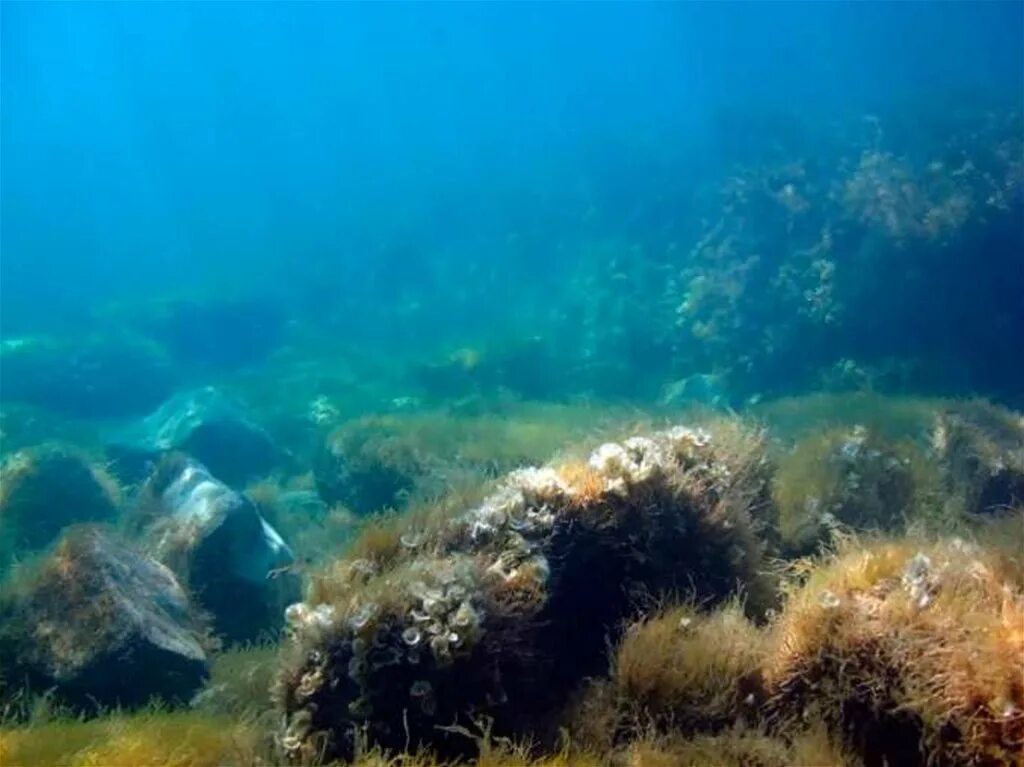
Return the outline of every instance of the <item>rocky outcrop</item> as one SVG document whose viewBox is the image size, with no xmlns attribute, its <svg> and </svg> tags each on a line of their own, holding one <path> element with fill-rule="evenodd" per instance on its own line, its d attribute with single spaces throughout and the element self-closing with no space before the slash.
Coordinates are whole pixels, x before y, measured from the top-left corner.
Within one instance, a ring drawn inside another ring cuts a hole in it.
<svg viewBox="0 0 1024 767">
<path fill-rule="evenodd" d="M 96 527 L 72 527 L 51 554 L 28 573 L 21 575 L 5 589 L 0 601 L 0 689 L 15 694 L 26 683 L 34 692 L 55 689 L 59 700 L 80 709 L 141 705 L 154 698 L 170 701 L 187 701 L 206 678 L 207 666 L 203 630 L 185 592 L 168 568 L 118 543 Z"/>
<path fill-rule="evenodd" d="M 495 732 L 547 739 L 554 713 L 583 677 L 607 670 L 607 643 L 640 596 L 682 591 L 713 602 L 743 585 L 753 611 L 767 597 L 759 574 L 760 556 L 752 513 L 767 503 L 767 474 L 759 437 L 734 427 L 713 438 L 703 431 L 680 428 L 601 446 L 588 460 L 512 472 L 480 506 L 460 512 L 399 518 L 391 530 L 375 526 L 353 544 L 350 555 L 313 579 L 306 601 L 289 608 L 288 617 L 295 640 L 278 680 L 278 699 L 286 723 L 279 740 L 290 757 L 350 755 L 357 730 L 387 749 L 426 745 L 457 756 L 469 745 L 441 728 L 477 715 L 494 718 Z"/>
<path fill-rule="evenodd" d="M 265 430 L 253 421 L 242 406 L 215 387 L 210 386 L 174 395 L 148 416 L 133 424 L 118 429 L 108 436 L 109 449 L 115 457 L 118 470 L 131 476 L 166 452 L 180 450 L 190 454 L 210 468 L 211 472 L 228 484 L 239 485 L 250 479 L 267 475 L 281 459 L 282 454 Z"/>
<path fill-rule="evenodd" d="M 174 370 L 159 348 L 153 344 L 130 337 L 96 335 L 81 339 L 52 339 L 41 337 L 7 340 L 0 347 L 0 365 L 4 373 L 0 400 L 29 403 L 62 415 L 85 418 L 106 418 L 130 416 L 146 412 L 171 393 L 175 384 Z"/>
<path fill-rule="evenodd" d="M 201 463 L 177 453 L 164 460 L 147 483 L 142 495 L 142 511 L 149 520 L 144 535 L 155 556 L 173 569 L 193 593 L 201 606 L 211 614 L 216 633 L 231 641 L 253 640 L 263 632 L 273 632 L 282 626 L 284 608 L 299 596 L 298 577 L 288 569 L 294 560 L 291 550 L 274 528 L 261 516 L 252 502 L 212 476 Z"/>
</svg>

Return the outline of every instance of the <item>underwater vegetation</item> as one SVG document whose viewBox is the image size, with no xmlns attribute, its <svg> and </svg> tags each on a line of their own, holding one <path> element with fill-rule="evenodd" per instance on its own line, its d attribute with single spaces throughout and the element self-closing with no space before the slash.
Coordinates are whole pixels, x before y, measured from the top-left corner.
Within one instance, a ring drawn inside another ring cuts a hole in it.
<svg viewBox="0 0 1024 767">
<path fill-rule="evenodd" d="M 871 398 L 871 413 L 894 413 L 889 426 L 854 424 L 864 395 L 832 396 L 833 425 L 812 427 L 823 401 L 764 403 L 759 420 L 703 412 L 684 427 L 612 419 L 586 439 L 566 411 L 564 442 L 546 463 L 530 465 L 529 456 L 550 447 L 553 428 L 539 428 L 526 407 L 523 436 L 503 474 L 478 465 L 475 482 L 408 498 L 405 510 L 359 516 L 319 500 L 312 475 L 232 489 L 182 452 L 168 452 L 144 483 L 122 490 L 107 527 L 71 526 L 11 570 L 0 597 L 0 695 L 8 711 L 0 737 L 30 765 L 59 757 L 51 733 L 68 727 L 66 763 L 147 759 L 179 727 L 180 745 L 154 764 L 245 764 L 433 764 L 435 760 L 482 764 L 836 764 L 1016 765 L 1024 742 L 1024 523 L 1012 478 L 1018 461 L 1020 415 L 988 403 Z M 386 437 L 426 448 L 444 419 L 431 415 L 389 418 Z M 481 434 L 478 452 L 497 434 L 475 417 L 452 423 L 450 440 Z M 44 693 L 67 713 L 43 723 L 20 702 Z M 91 492 L 107 486 L 92 463 L 72 452 Z M 329 517 L 344 531 L 331 545 L 322 541 Z M 130 712 L 155 701 L 166 708 Z"/>
<path fill-rule="evenodd" d="M 120 543 L 97 527 L 78 526 L 70 528 L 48 556 L 25 567 L 0 593 L 0 696 L 16 695 L 22 687 L 39 691 L 55 690 L 62 703 L 83 710 L 122 705 L 135 707 L 155 697 L 184 703 L 203 682 L 207 669 L 206 648 L 212 644 L 204 621 L 170 570 Z"/>
<path fill-rule="evenodd" d="M 931 513 L 938 500 L 939 467 L 926 459 L 923 450 L 910 440 L 896 441 L 889 440 L 859 425 L 846 429 L 830 429 L 800 440 L 791 451 L 779 458 L 773 489 L 779 516 L 779 534 L 784 546 L 796 554 L 812 550 L 817 543 L 829 537 L 828 529 L 842 526 L 860 530 L 902 529 L 909 518 L 920 519 Z"/>
<path fill-rule="evenodd" d="M 98 465 L 82 451 L 72 446 L 58 443 L 47 443 L 8 454 L 0 463 L 0 573 L 15 554 L 23 556 L 46 547 L 57 538 L 64 527 L 75 523 L 113 521 L 122 501 L 122 491 L 117 481 L 103 467 Z"/>
<path fill-rule="evenodd" d="M 396 544 L 374 546 L 376 556 L 340 561 L 314 580 L 306 602 L 289 607 L 288 617 L 295 639 L 278 681 L 278 695 L 287 720 L 280 742 L 296 756 L 352 755 L 352 732 L 364 728 L 374 742 L 395 749 L 407 741 L 446 750 L 453 746 L 435 727 L 469 709 L 494 717 L 498 732 L 538 728 L 557 709 L 573 686 L 603 665 L 605 634 L 629 612 L 631 595 L 693 588 L 707 598 L 724 598 L 739 584 L 761 597 L 758 569 L 761 553 L 751 512 L 767 494 L 758 436 L 742 434 L 720 444 L 705 432 L 680 428 L 603 445 L 584 462 L 513 471 L 478 507 L 418 527 L 415 516 L 399 518 L 406 526 Z M 573 647 L 573 661 L 554 662 L 561 647 Z"/>
</svg>

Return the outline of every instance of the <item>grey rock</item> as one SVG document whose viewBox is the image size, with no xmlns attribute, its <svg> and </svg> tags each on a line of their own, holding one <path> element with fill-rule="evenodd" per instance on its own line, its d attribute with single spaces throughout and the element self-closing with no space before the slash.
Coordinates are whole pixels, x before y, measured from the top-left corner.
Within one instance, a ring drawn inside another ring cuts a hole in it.
<svg viewBox="0 0 1024 767">
<path fill-rule="evenodd" d="M 190 458 L 178 456 L 164 462 L 147 484 L 144 494 L 147 504 L 155 505 L 157 512 L 150 529 L 150 541 L 157 558 L 170 565 L 189 586 L 203 608 L 212 614 L 216 632 L 230 641 L 247 641 L 281 626 L 285 606 L 299 598 L 299 578 L 289 569 L 293 562 L 292 552 L 276 530 L 263 518 L 250 500 L 213 477 L 202 464 Z"/>
<path fill-rule="evenodd" d="M 131 467 L 143 466 L 168 451 L 179 450 L 189 453 L 208 466 L 213 473 L 227 483 L 237 485 L 255 477 L 266 475 L 281 459 L 282 454 L 265 430 L 254 422 L 243 406 L 215 387 L 209 386 L 175 394 L 149 415 L 130 425 L 114 430 L 107 438 L 108 445 L 128 474 L 132 473 Z"/>
<path fill-rule="evenodd" d="M 61 701 L 78 708 L 141 705 L 154 698 L 175 702 L 188 700 L 205 679 L 209 668 L 202 641 L 203 630 L 182 587 L 168 568 L 118 543 L 96 527 L 80 526 L 70 529 L 52 553 L 29 574 L 19 578 L 0 601 L 0 671 L 9 684 L 18 685 L 25 680 L 33 690 L 54 689 Z"/>
</svg>

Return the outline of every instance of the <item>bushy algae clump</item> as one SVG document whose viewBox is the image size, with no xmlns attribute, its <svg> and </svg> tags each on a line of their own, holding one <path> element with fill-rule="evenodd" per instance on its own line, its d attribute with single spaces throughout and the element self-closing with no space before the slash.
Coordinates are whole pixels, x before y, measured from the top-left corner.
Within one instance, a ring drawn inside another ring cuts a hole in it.
<svg viewBox="0 0 1024 767">
<path fill-rule="evenodd" d="M 314 475 L 317 491 L 328 505 L 343 504 L 360 515 L 388 508 L 401 508 L 417 498 L 436 497 L 462 481 L 497 476 L 518 467 L 534 465 L 547 459 L 572 438 L 607 430 L 636 414 L 616 409 L 599 411 L 583 405 L 482 400 L 473 405 L 367 416 L 340 425 L 329 434 L 314 459 Z"/>
<path fill-rule="evenodd" d="M 764 634 L 745 616 L 739 600 L 735 599 L 708 614 L 692 604 L 678 605 L 639 620 L 626 630 L 613 654 L 609 679 L 591 681 L 569 715 L 574 737 L 602 752 L 610 751 L 640 734 L 658 733 L 679 738 L 696 734 L 710 735 L 756 722 L 756 713 L 764 701 L 761 671 L 765 659 L 766 641 Z"/>
<path fill-rule="evenodd" d="M 767 504 L 767 476 L 760 435 L 737 430 L 719 442 L 707 432 L 679 427 L 600 446 L 587 460 L 511 472 L 479 505 L 457 513 L 409 522 L 397 537 L 387 529 L 375 545 L 358 544 L 371 556 L 344 559 L 313 584 L 307 601 L 288 609 L 295 638 L 278 680 L 278 701 L 286 722 L 279 739 L 289 756 L 352 754 L 355 734 L 363 731 L 372 743 L 395 749 L 428 745 L 450 754 L 464 753 L 464 743 L 440 729 L 472 711 L 495 718 L 496 732 L 552 737 L 553 715 L 584 676 L 602 672 L 606 666 L 605 641 L 643 593 L 694 591 L 703 599 L 722 599 L 744 586 L 753 606 L 769 599 L 760 575 L 761 555 L 753 513 Z"/>
<path fill-rule="evenodd" d="M 929 542 L 907 538 L 847 547 L 809 573 L 808 579 L 790 597 L 775 627 L 764 676 L 775 726 L 797 726 L 809 717 L 823 719 L 871 764 L 892 764 L 1019 765 L 1024 744 L 1024 573 L 1020 558 L 958 539 Z"/>
<path fill-rule="evenodd" d="M 931 436 L 931 447 L 941 467 L 947 491 L 956 507 L 971 514 L 991 514 L 1024 505 L 1024 415 L 983 401 L 969 401 L 945 409 L 936 417 Z"/>
</svg>

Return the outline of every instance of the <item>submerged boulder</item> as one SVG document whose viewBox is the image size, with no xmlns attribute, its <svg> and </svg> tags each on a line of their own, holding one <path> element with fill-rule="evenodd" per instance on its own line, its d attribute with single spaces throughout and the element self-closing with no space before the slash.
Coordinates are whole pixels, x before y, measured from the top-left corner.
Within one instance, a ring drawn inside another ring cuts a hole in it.
<svg viewBox="0 0 1024 767">
<path fill-rule="evenodd" d="M 83 418 L 109 418 L 135 415 L 149 410 L 170 394 L 175 384 L 174 371 L 168 360 L 154 344 L 125 337 L 91 336 L 84 339 L 50 339 L 41 337 L 7 340 L 0 347 L 0 366 L 3 370 L 3 385 L 0 389 L 0 399 L 32 404 L 60 414 Z"/>
<path fill-rule="evenodd" d="M 385 508 L 398 508 L 428 470 L 428 465 L 412 441 L 394 423 L 382 418 L 368 417 L 342 426 L 328 436 L 316 457 L 314 464 L 314 474 L 317 490 L 325 502 L 330 505 L 341 503 L 357 513 L 365 514 Z"/>
<path fill-rule="evenodd" d="M 235 485 L 270 472 L 281 457 L 281 453 L 265 430 L 253 421 L 242 406 L 215 387 L 207 386 L 199 389 L 178 393 L 166 401 L 156 410 L 138 422 L 117 430 L 107 438 L 111 451 L 116 455 L 119 469 L 129 475 L 166 452 L 178 449 L 194 456 L 225 482 Z"/>
<path fill-rule="evenodd" d="M 193 459 L 177 454 L 165 459 L 147 482 L 141 503 L 150 519 L 146 536 L 156 557 L 171 567 L 188 586 L 202 607 L 211 614 L 216 633 L 231 641 L 247 641 L 282 627 L 284 607 L 299 595 L 298 578 L 288 567 L 294 562 L 291 550 L 274 528 L 261 516 L 251 501 L 212 476 L 204 466 Z"/>
<path fill-rule="evenodd" d="M 44 548 L 54 540 L 65 526 L 78 522 L 110 520 L 115 516 L 120 499 L 120 490 L 115 480 L 103 469 L 95 465 L 80 451 L 59 443 L 49 443 L 12 453 L 0 465 L 0 567 L 12 556 Z"/>
<path fill-rule="evenodd" d="M 28 574 L 18 576 L 0 597 L 0 692 L 5 683 L 13 694 L 25 683 L 36 692 L 54 688 L 60 701 L 81 709 L 141 705 L 153 698 L 174 702 L 187 701 L 202 684 L 207 674 L 207 659 L 203 644 L 203 630 L 184 591 L 168 568 L 116 542 L 96 527 L 71 528 L 52 553 Z"/>
<path fill-rule="evenodd" d="M 773 496 L 778 509 L 780 538 L 789 554 L 809 553 L 841 528 L 892 531 L 904 528 L 908 522 L 935 513 L 939 482 L 934 464 L 927 459 L 923 451 L 912 440 L 893 440 L 876 431 L 857 424 L 851 428 L 831 428 L 810 434 L 798 441 L 791 451 L 780 457 L 773 483 Z"/>
<path fill-rule="evenodd" d="M 313 579 L 305 602 L 290 606 L 287 617 L 295 639 L 278 675 L 277 696 L 285 720 L 280 742 L 290 758 L 350 756 L 357 732 L 383 748 L 432 747 L 450 756 L 463 756 L 469 744 L 444 727 L 484 716 L 494 720 L 494 733 L 553 740 L 553 717 L 583 678 L 607 670 L 607 642 L 643 595 L 691 591 L 698 600 L 716 601 L 744 587 L 752 612 L 765 607 L 772 595 L 759 573 L 761 555 L 752 514 L 768 502 L 767 474 L 760 437 L 740 429 L 724 428 L 715 439 L 703 431 L 679 428 L 601 446 L 587 461 L 514 471 L 477 507 L 451 514 L 445 511 L 397 518 L 392 527 L 372 525 L 344 558 Z"/>
<path fill-rule="evenodd" d="M 948 491 L 957 498 L 968 513 L 981 514 L 1010 509 L 1024 505 L 1024 415 L 982 401 L 963 404 L 938 415 L 932 434 L 932 448 L 941 466 Z"/>
</svg>

